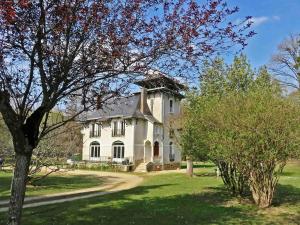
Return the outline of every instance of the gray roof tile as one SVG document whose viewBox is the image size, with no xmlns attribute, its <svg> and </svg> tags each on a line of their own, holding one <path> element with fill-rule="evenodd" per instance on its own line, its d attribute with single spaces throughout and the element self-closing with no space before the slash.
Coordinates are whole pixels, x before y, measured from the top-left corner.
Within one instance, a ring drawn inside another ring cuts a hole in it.
<svg viewBox="0 0 300 225">
<path fill-rule="evenodd" d="M 152 115 L 147 114 L 149 115 L 143 114 L 140 110 L 140 93 L 136 93 L 136 94 L 126 97 L 122 97 L 114 99 L 111 99 L 110 101 L 103 105 L 102 109 L 92 111 L 87 113 L 86 118 L 86 120 L 95 120 L 95 119 L 104 121 L 108 119 L 121 117 L 122 118 L 139 118 L 146 119 L 152 122 L 160 123 L 159 121 L 155 119 Z"/>
</svg>

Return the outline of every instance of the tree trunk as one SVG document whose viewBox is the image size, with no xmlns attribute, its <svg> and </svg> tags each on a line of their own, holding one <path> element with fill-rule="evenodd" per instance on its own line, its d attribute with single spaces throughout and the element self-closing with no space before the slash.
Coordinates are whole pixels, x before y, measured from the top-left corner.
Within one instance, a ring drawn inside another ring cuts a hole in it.
<svg viewBox="0 0 300 225">
<path fill-rule="evenodd" d="M 187 175 L 191 176 L 192 178 L 193 174 L 193 162 L 190 157 L 187 157 L 187 170 L 186 171 Z"/>
<path fill-rule="evenodd" d="M 251 171 L 250 174 L 250 188 L 254 202 L 261 208 L 265 208 L 269 207 L 272 203 L 273 198 L 276 186 L 278 181 L 278 176 L 274 175 L 272 170 L 268 172 L 264 171 L 254 171 L 256 172 Z"/>
<path fill-rule="evenodd" d="M 23 205 L 25 195 L 26 187 L 26 181 L 29 169 L 31 155 L 27 155 L 18 153 L 16 153 L 16 160 L 11 187 L 11 194 L 9 206 L 8 219 L 8 225 L 17 225 L 21 224 L 22 207 Z"/>
</svg>

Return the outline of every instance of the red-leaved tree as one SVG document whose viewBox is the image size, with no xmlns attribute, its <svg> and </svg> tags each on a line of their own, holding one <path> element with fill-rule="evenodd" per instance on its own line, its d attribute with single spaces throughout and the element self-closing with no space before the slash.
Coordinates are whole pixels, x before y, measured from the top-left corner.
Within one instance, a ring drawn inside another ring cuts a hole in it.
<svg viewBox="0 0 300 225">
<path fill-rule="evenodd" d="M 247 38 L 253 35 L 253 31 L 247 31 L 251 24 L 248 17 L 239 24 L 231 23 L 229 17 L 238 11 L 237 7 L 229 8 L 224 0 L 208 0 L 201 3 L 193 0 L 65 0 L 1 0 L 0 5 L 0 111 L 13 139 L 16 163 L 12 182 L 8 224 L 20 224 L 22 208 L 26 187 L 26 180 L 33 150 L 47 133 L 63 125 L 67 121 L 49 122 L 49 117 L 53 108 L 65 104 L 80 96 L 82 106 L 76 114 L 69 117 L 69 121 L 82 112 L 95 106 L 100 107 L 106 100 L 123 92 L 133 80 L 148 69 L 153 68 L 176 74 L 187 75 L 199 66 L 201 59 L 219 52 L 228 50 L 231 46 L 245 47 Z"/>
</svg>

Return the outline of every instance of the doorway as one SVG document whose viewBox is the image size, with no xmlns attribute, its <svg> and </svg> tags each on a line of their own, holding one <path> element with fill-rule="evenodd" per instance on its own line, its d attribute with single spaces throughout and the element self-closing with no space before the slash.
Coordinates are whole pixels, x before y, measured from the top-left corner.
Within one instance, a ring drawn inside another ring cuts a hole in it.
<svg viewBox="0 0 300 225">
<path fill-rule="evenodd" d="M 154 157 L 158 157 L 159 155 L 159 142 L 157 141 L 155 142 L 154 143 Z"/>
</svg>

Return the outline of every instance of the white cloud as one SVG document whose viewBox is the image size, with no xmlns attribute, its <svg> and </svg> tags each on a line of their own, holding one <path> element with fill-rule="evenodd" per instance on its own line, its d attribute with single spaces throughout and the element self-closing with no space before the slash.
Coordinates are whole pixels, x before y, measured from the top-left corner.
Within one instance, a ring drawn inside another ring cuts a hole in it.
<svg viewBox="0 0 300 225">
<path fill-rule="evenodd" d="M 270 19 L 269 17 L 263 16 L 261 17 L 253 17 L 249 20 L 252 22 L 252 26 L 255 27 L 256 27 L 265 23 L 269 21 Z"/>
<path fill-rule="evenodd" d="M 253 17 L 248 21 L 252 22 L 252 27 L 257 27 L 268 22 L 277 21 L 281 20 L 279 16 L 273 16 L 269 17 L 265 16 L 261 16 L 259 17 Z M 237 19 L 236 21 L 236 25 L 237 24 L 241 23 L 241 19 Z"/>
</svg>

